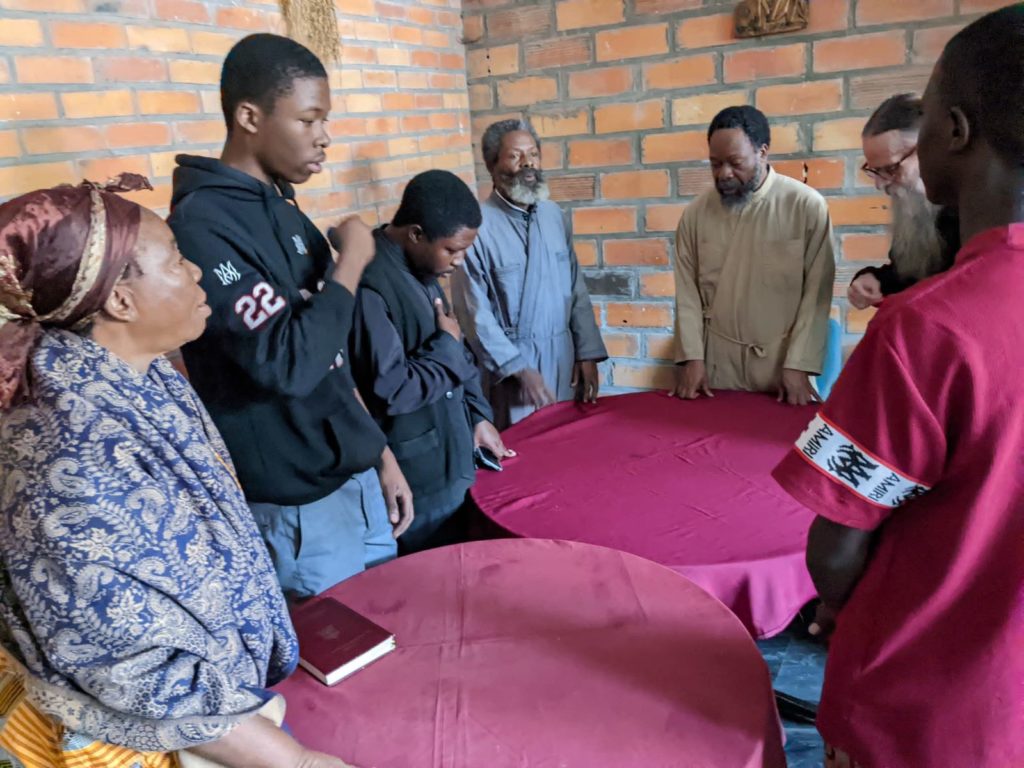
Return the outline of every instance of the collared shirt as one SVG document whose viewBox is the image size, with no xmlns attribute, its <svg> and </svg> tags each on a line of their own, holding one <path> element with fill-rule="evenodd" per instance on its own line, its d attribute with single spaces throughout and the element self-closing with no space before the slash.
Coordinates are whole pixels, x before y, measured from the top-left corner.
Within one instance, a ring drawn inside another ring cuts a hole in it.
<svg viewBox="0 0 1024 768">
<path fill-rule="evenodd" d="M 871 768 L 1001 768 L 1024 765 L 1024 385 L 1024 309 L 1019 296 L 1024 280 L 1024 223 L 980 233 L 964 246 L 950 270 L 890 298 L 876 316 L 819 415 L 774 474 L 783 487 L 815 513 L 845 526 L 878 532 L 867 567 L 840 616 L 831 646 L 818 724 L 825 739 Z"/>
</svg>

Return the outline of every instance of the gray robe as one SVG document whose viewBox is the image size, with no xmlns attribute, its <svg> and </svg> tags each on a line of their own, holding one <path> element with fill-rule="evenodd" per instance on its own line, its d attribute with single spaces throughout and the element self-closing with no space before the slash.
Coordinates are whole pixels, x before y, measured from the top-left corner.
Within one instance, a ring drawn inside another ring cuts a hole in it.
<svg viewBox="0 0 1024 768">
<path fill-rule="evenodd" d="M 541 202 L 529 213 L 509 204 L 494 192 L 482 206 L 483 220 L 477 239 L 451 280 L 454 310 L 481 367 L 483 391 L 492 404 L 495 425 L 501 430 L 533 412 L 533 407 L 525 403 L 518 380 L 510 377 L 525 368 L 536 368 L 559 401 L 570 400 L 574 394 L 570 382 L 575 361 L 606 360 L 607 354 L 594 318 L 593 309 L 573 247 L 571 230 L 557 203 Z"/>
</svg>

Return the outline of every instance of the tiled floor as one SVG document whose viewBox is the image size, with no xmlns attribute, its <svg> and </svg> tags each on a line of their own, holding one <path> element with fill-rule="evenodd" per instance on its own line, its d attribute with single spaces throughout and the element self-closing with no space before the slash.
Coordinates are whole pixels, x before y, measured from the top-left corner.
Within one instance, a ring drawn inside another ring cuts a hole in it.
<svg viewBox="0 0 1024 768">
<path fill-rule="evenodd" d="M 825 661 L 825 649 L 805 639 L 801 632 L 792 629 L 774 638 L 757 642 L 772 674 L 775 689 L 799 698 L 815 702 L 819 700 Z M 816 730 L 811 726 L 784 722 L 787 740 L 786 751 L 789 768 L 822 768 L 822 742 Z"/>
</svg>

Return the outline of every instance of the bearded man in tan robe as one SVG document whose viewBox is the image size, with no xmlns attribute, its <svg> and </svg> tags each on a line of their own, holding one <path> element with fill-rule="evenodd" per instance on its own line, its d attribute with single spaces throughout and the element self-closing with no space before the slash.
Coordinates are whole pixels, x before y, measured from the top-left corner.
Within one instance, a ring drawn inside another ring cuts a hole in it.
<svg viewBox="0 0 1024 768">
<path fill-rule="evenodd" d="M 809 378 L 822 372 L 835 268 L 831 222 L 825 200 L 811 187 L 776 173 L 768 164 L 770 130 L 765 116 L 751 106 L 723 109 L 709 128 L 709 155 L 715 186 L 687 207 L 677 229 L 675 267 L 676 299 L 676 383 L 671 395 L 691 400 L 719 389 L 770 392 L 789 404 L 806 404 L 818 398 Z"/>
</svg>

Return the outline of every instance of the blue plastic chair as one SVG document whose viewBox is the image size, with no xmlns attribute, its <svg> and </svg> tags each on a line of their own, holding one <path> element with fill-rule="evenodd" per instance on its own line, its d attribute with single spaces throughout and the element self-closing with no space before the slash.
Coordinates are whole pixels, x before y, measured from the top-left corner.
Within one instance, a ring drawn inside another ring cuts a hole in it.
<svg viewBox="0 0 1024 768">
<path fill-rule="evenodd" d="M 842 330 L 838 321 L 830 318 L 829 323 L 823 371 L 816 379 L 816 385 L 822 400 L 827 399 L 833 387 L 839 376 L 842 366 Z"/>
</svg>

